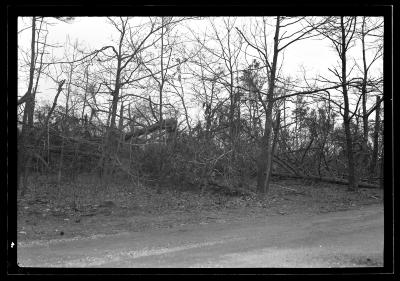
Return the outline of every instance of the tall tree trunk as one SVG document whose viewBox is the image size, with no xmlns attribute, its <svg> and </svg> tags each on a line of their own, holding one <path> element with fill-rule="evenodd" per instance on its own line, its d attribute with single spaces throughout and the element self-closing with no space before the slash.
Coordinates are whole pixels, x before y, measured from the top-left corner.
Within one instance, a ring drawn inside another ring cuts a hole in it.
<svg viewBox="0 0 400 281">
<path fill-rule="evenodd" d="M 123 102 L 121 102 L 120 111 L 119 115 L 121 116 L 119 118 L 118 129 L 120 136 L 118 139 L 118 144 L 116 152 L 117 154 L 119 153 L 121 148 L 123 144 L 124 137 L 123 130 L 124 124 L 123 120 L 124 108 Z"/>
<path fill-rule="evenodd" d="M 269 177 L 271 167 L 272 159 L 271 139 L 272 125 L 272 112 L 274 101 L 274 96 L 275 84 L 277 65 L 279 36 L 280 24 L 280 18 L 278 15 L 276 21 L 276 26 L 274 40 L 274 46 L 273 61 L 271 66 L 271 70 L 269 80 L 269 86 L 267 96 L 267 101 L 265 122 L 264 135 L 261 140 L 261 144 L 260 154 L 258 158 L 257 185 L 258 191 L 264 194 L 268 193 L 269 187 L 269 183 L 267 180 Z"/>
<path fill-rule="evenodd" d="M 110 123 L 107 129 L 105 148 L 106 153 L 105 154 L 105 158 L 102 160 L 105 161 L 104 166 L 105 171 L 104 172 L 105 177 L 109 176 L 113 166 L 113 161 L 112 159 L 116 152 L 117 141 L 116 124 L 116 117 L 118 105 L 119 95 L 119 82 L 117 82 L 115 89 L 112 95 L 113 96 L 110 115 Z M 119 81 L 119 71 L 117 71 L 117 77 L 116 81 Z"/>
<path fill-rule="evenodd" d="M 103 159 L 102 158 L 103 163 L 101 163 L 104 168 L 104 175 L 107 180 L 114 164 L 112 159 L 116 152 L 117 144 L 118 141 L 116 131 L 116 119 L 121 83 L 120 78 L 121 80 L 122 64 L 122 43 L 124 38 L 125 32 L 125 27 L 123 27 L 121 35 L 118 49 L 117 60 L 117 66 L 115 80 L 115 84 L 114 91 L 111 92 L 112 97 L 112 101 L 110 115 L 110 123 L 107 129 L 106 134 L 105 151 Z"/>
<path fill-rule="evenodd" d="M 160 131 L 162 130 L 162 126 L 161 128 L 163 115 L 162 113 L 163 97 L 164 76 L 164 66 L 163 61 L 164 41 L 164 17 L 162 17 L 161 37 L 161 57 L 160 61 L 161 71 L 161 81 L 159 85 L 159 103 L 160 101 L 159 108 L 159 115 L 160 127 Z"/>
<path fill-rule="evenodd" d="M 300 149 L 299 148 L 298 142 L 299 144 L 298 137 L 298 113 L 299 105 L 298 107 L 299 101 L 299 96 L 296 97 L 296 101 L 295 106 L 296 106 L 295 117 L 295 130 L 294 132 L 295 136 L 294 149 L 296 150 Z"/>
<path fill-rule="evenodd" d="M 164 50 L 164 17 L 162 17 L 161 38 L 161 56 L 160 60 L 161 74 L 161 80 L 159 84 L 159 130 L 160 133 L 162 131 L 163 119 L 163 98 L 164 76 L 164 63 L 163 58 L 164 58 L 163 54 Z M 159 183 L 158 187 L 157 192 L 161 192 L 161 186 L 160 184 L 163 177 L 162 173 L 164 161 L 163 156 L 162 150 L 159 146 L 158 149 L 158 169 Z M 163 139 L 166 141 L 166 138 Z"/>
<path fill-rule="evenodd" d="M 88 77 L 88 67 L 87 65 L 85 73 L 86 79 L 84 95 L 83 105 L 82 110 L 81 117 L 82 121 L 84 119 L 85 111 L 87 100 L 87 96 L 89 84 Z M 87 121 L 86 119 L 85 121 Z"/>
<path fill-rule="evenodd" d="M 229 69 L 230 73 L 230 80 L 229 91 L 230 99 L 229 118 L 229 125 L 230 131 L 229 129 L 230 135 L 229 133 L 230 141 L 230 149 L 233 149 L 233 154 L 234 152 L 234 145 L 236 136 L 235 135 L 235 126 L 234 122 L 235 108 L 235 101 L 233 85 L 233 80 L 234 82 L 232 70 L 231 68 Z"/>
<path fill-rule="evenodd" d="M 362 28 L 361 40 L 362 44 L 362 48 L 363 70 L 363 77 L 361 93 L 362 97 L 362 105 L 363 132 L 362 153 L 363 151 L 362 163 L 368 163 L 368 140 L 369 130 L 368 125 L 369 127 L 368 120 L 367 107 L 366 102 L 367 104 L 367 91 L 366 87 L 367 83 L 368 71 L 366 60 L 365 47 L 365 34 L 364 30 L 365 26 L 365 17 L 363 17 Z"/>
<path fill-rule="evenodd" d="M 383 189 L 384 187 L 384 151 L 382 147 L 382 154 L 380 166 L 380 188 Z"/>
<path fill-rule="evenodd" d="M 69 134 L 68 125 L 70 125 L 66 121 L 66 119 L 69 115 L 69 99 L 71 88 L 71 82 L 73 70 L 73 66 L 71 63 L 70 68 L 69 79 L 66 98 L 65 110 L 65 114 L 62 120 L 62 131 L 61 133 L 65 136 L 62 136 L 61 152 L 60 153 L 59 167 L 57 180 L 57 184 L 60 185 L 61 183 L 63 166 L 64 164 L 64 155 L 65 143 L 65 139 Z"/>
<path fill-rule="evenodd" d="M 181 100 L 183 107 L 185 115 L 185 120 L 188 128 L 189 134 L 190 135 L 192 134 L 192 130 L 189 120 L 189 116 L 186 104 L 185 103 L 183 93 L 183 88 L 181 84 L 182 90 L 182 95 Z"/>
<path fill-rule="evenodd" d="M 380 108 L 379 97 L 376 97 L 376 101 L 377 103 L 375 121 L 373 139 L 373 148 L 371 160 L 369 170 L 369 174 L 372 176 L 376 175 L 377 169 L 378 160 L 379 144 L 379 139 L 380 119 Z"/>
<path fill-rule="evenodd" d="M 278 137 L 280 125 L 280 111 L 278 108 L 277 116 L 274 129 L 274 135 L 271 152 L 271 156 L 270 158 L 272 159 L 276 153 L 277 147 Z M 272 164 L 270 164 L 271 166 L 269 172 L 268 176 L 267 174 L 266 184 L 268 187 L 270 182 L 272 173 Z"/>
<path fill-rule="evenodd" d="M 28 90 L 26 94 L 28 98 L 25 103 L 23 118 L 23 122 L 19 141 L 18 162 L 18 188 L 21 192 L 21 196 L 24 196 L 27 190 L 27 175 L 28 169 L 30 165 L 31 159 L 31 153 L 28 147 L 29 142 L 33 131 L 33 118 L 35 99 L 34 95 L 32 93 L 35 65 L 35 58 L 36 54 L 35 50 L 36 32 L 36 17 L 33 17 L 31 31 L 32 29 L 31 46 L 31 55 Z"/>
<path fill-rule="evenodd" d="M 357 189 L 357 183 L 354 159 L 353 144 L 350 126 L 350 122 L 351 122 L 349 114 L 350 114 L 349 101 L 347 87 L 347 78 L 346 45 L 346 32 L 343 20 L 343 16 L 341 16 L 341 40 L 342 38 L 341 47 L 341 53 L 342 75 L 341 73 L 342 79 L 342 89 L 344 100 L 344 124 L 346 143 L 346 147 L 348 167 L 348 174 L 349 188 L 355 190 Z"/>
</svg>

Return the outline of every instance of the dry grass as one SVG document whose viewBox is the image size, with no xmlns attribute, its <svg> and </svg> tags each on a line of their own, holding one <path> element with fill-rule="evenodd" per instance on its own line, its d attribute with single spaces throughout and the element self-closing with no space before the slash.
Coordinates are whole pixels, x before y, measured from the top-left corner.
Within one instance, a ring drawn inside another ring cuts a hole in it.
<svg viewBox="0 0 400 281">
<path fill-rule="evenodd" d="M 160 227 L 170 227 L 187 223 L 198 223 L 213 219 L 235 220 L 243 217 L 265 215 L 283 215 L 302 212 L 316 213 L 338 211 L 356 208 L 361 205 L 378 203 L 382 202 L 382 190 L 361 189 L 357 192 L 347 190 L 346 186 L 318 183 L 307 183 L 291 180 L 286 180 L 272 183 L 267 197 L 261 199 L 251 192 L 246 195 L 229 196 L 220 192 L 210 192 L 202 194 L 200 190 L 180 191 L 173 187 L 165 187 L 161 188 L 145 186 L 139 183 L 125 182 L 102 184 L 98 179 L 81 176 L 77 182 L 65 181 L 58 187 L 54 178 L 39 177 L 32 179 L 28 194 L 22 199 L 18 200 L 18 229 L 21 239 L 38 239 L 60 235 L 61 231 L 67 236 L 86 235 L 97 233 L 110 233 L 124 231 L 141 231 L 149 228 Z M 250 182 L 247 189 L 254 190 L 254 184 Z"/>
</svg>

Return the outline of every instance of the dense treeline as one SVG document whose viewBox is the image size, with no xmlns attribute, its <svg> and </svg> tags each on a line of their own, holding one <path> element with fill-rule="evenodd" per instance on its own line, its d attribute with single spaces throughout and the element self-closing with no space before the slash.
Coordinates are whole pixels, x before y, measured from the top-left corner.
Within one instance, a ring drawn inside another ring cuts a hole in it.
<svg viewBox="0 0 400 281">
<path fill-rule="evenodd" d="M 29 27 L 19 32 L 31 32 L 29 49 L 20 48 L 23 60 L 19 62 L 20 78 L 26 79 L 27 91 L 18 97 L 18 181 L 20 193 L 24 194 L 29 187 L 29 175 L 38 173 L 55 176 L 59 185 L 65 179 L 75 179 L 84 174 L 115 182 L 123 178 L 161 187 L 165 185 L 184 186 L 205 191 L 215 186 L 246 190 L 254 179 L 258 192 L 267 193 L 271 176 L 277 175 L 328 180 L 348 183 L 351 189 L 378 184 L 383 168 L 383 78 L 374 65 L 382 64 L 383 22 L 381 18 L 357 17 L 283 17 L 249 18 L 244 25 L 236 18 L 176 18 L 172 17 L 130 18 L 104 18 L 114 29 L 114 40 L 110 44 L 94 50 L 85 49 L 77 42 L 66 42 L 61 56 L 57 58 L 51 55 L 54 45 L 46 42 L 53 24 L 74 24 L 75 18 L 29 18 Z M 284 50 L 295 47 L 298 42 L 313 39 L 327 40 L 335 52 L 338 64 L 329 68 L 330 76 L 308 79 L 306 73 L 295 79 L 282 71 Z M 38 88 L 45 83 L 51 83 L 54 92 L 47 94 L 54 99 L 47 104 L 37 102 Z M 207 33 L 193 29 L 200 23 L 208 27 Z"/>
</svg>

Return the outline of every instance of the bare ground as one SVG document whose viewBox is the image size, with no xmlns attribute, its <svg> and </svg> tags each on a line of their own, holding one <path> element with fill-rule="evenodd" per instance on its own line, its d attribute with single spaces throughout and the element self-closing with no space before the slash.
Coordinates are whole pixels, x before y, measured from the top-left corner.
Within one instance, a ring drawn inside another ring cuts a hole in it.
<svg viewBox="0 0 400 281">
<path fill-rule="evenodd" d="M 18 261 L 20 266 L 38 267 L 358 267 L 383 265 L 383 210 L 381 190 L 362 189 L 357 192 L 348 191 L 344 186 L 299 183 L 294 181 L 280 181 L 273 184 L 268 198 L 261 200 L 248 195 L 230 196 L 166 190 L 160 194 L 139 188 L 131 189 L 127 187 L 124 192 L 109 193 L 114 196 L 104 201 L 104 195 L 81 196 L 77 199 L 72 207 L 68 198 L 61 194 L 62 202 L 50 196 L 31 196 L 19 201 L 18 230 Z"/>
</svg>

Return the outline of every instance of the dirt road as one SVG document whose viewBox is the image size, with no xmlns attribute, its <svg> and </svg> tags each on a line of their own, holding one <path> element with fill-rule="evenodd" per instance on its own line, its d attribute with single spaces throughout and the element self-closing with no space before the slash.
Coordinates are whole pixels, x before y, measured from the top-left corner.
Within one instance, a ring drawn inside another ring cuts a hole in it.
<svg viewBox="0 0 400 281">
<path fill-rule="evenodd" d="M 231 223 L 222 221 L 198 225 L 183 225 L 176 228 L 141 232 L 121 233 L 117 235 L 94 236 L 89 238 L 60 239 L 47 241 L 34 241 L 18 243 L 18 265 L 25 267 L 186 267 L 352 267 L 383 266 L 384 217 L 382 204 L 363 206 L 358 210 L 353 210 L 315 215 L 301 214 L 274 216 L 240 222 Z"/>
</svg>

